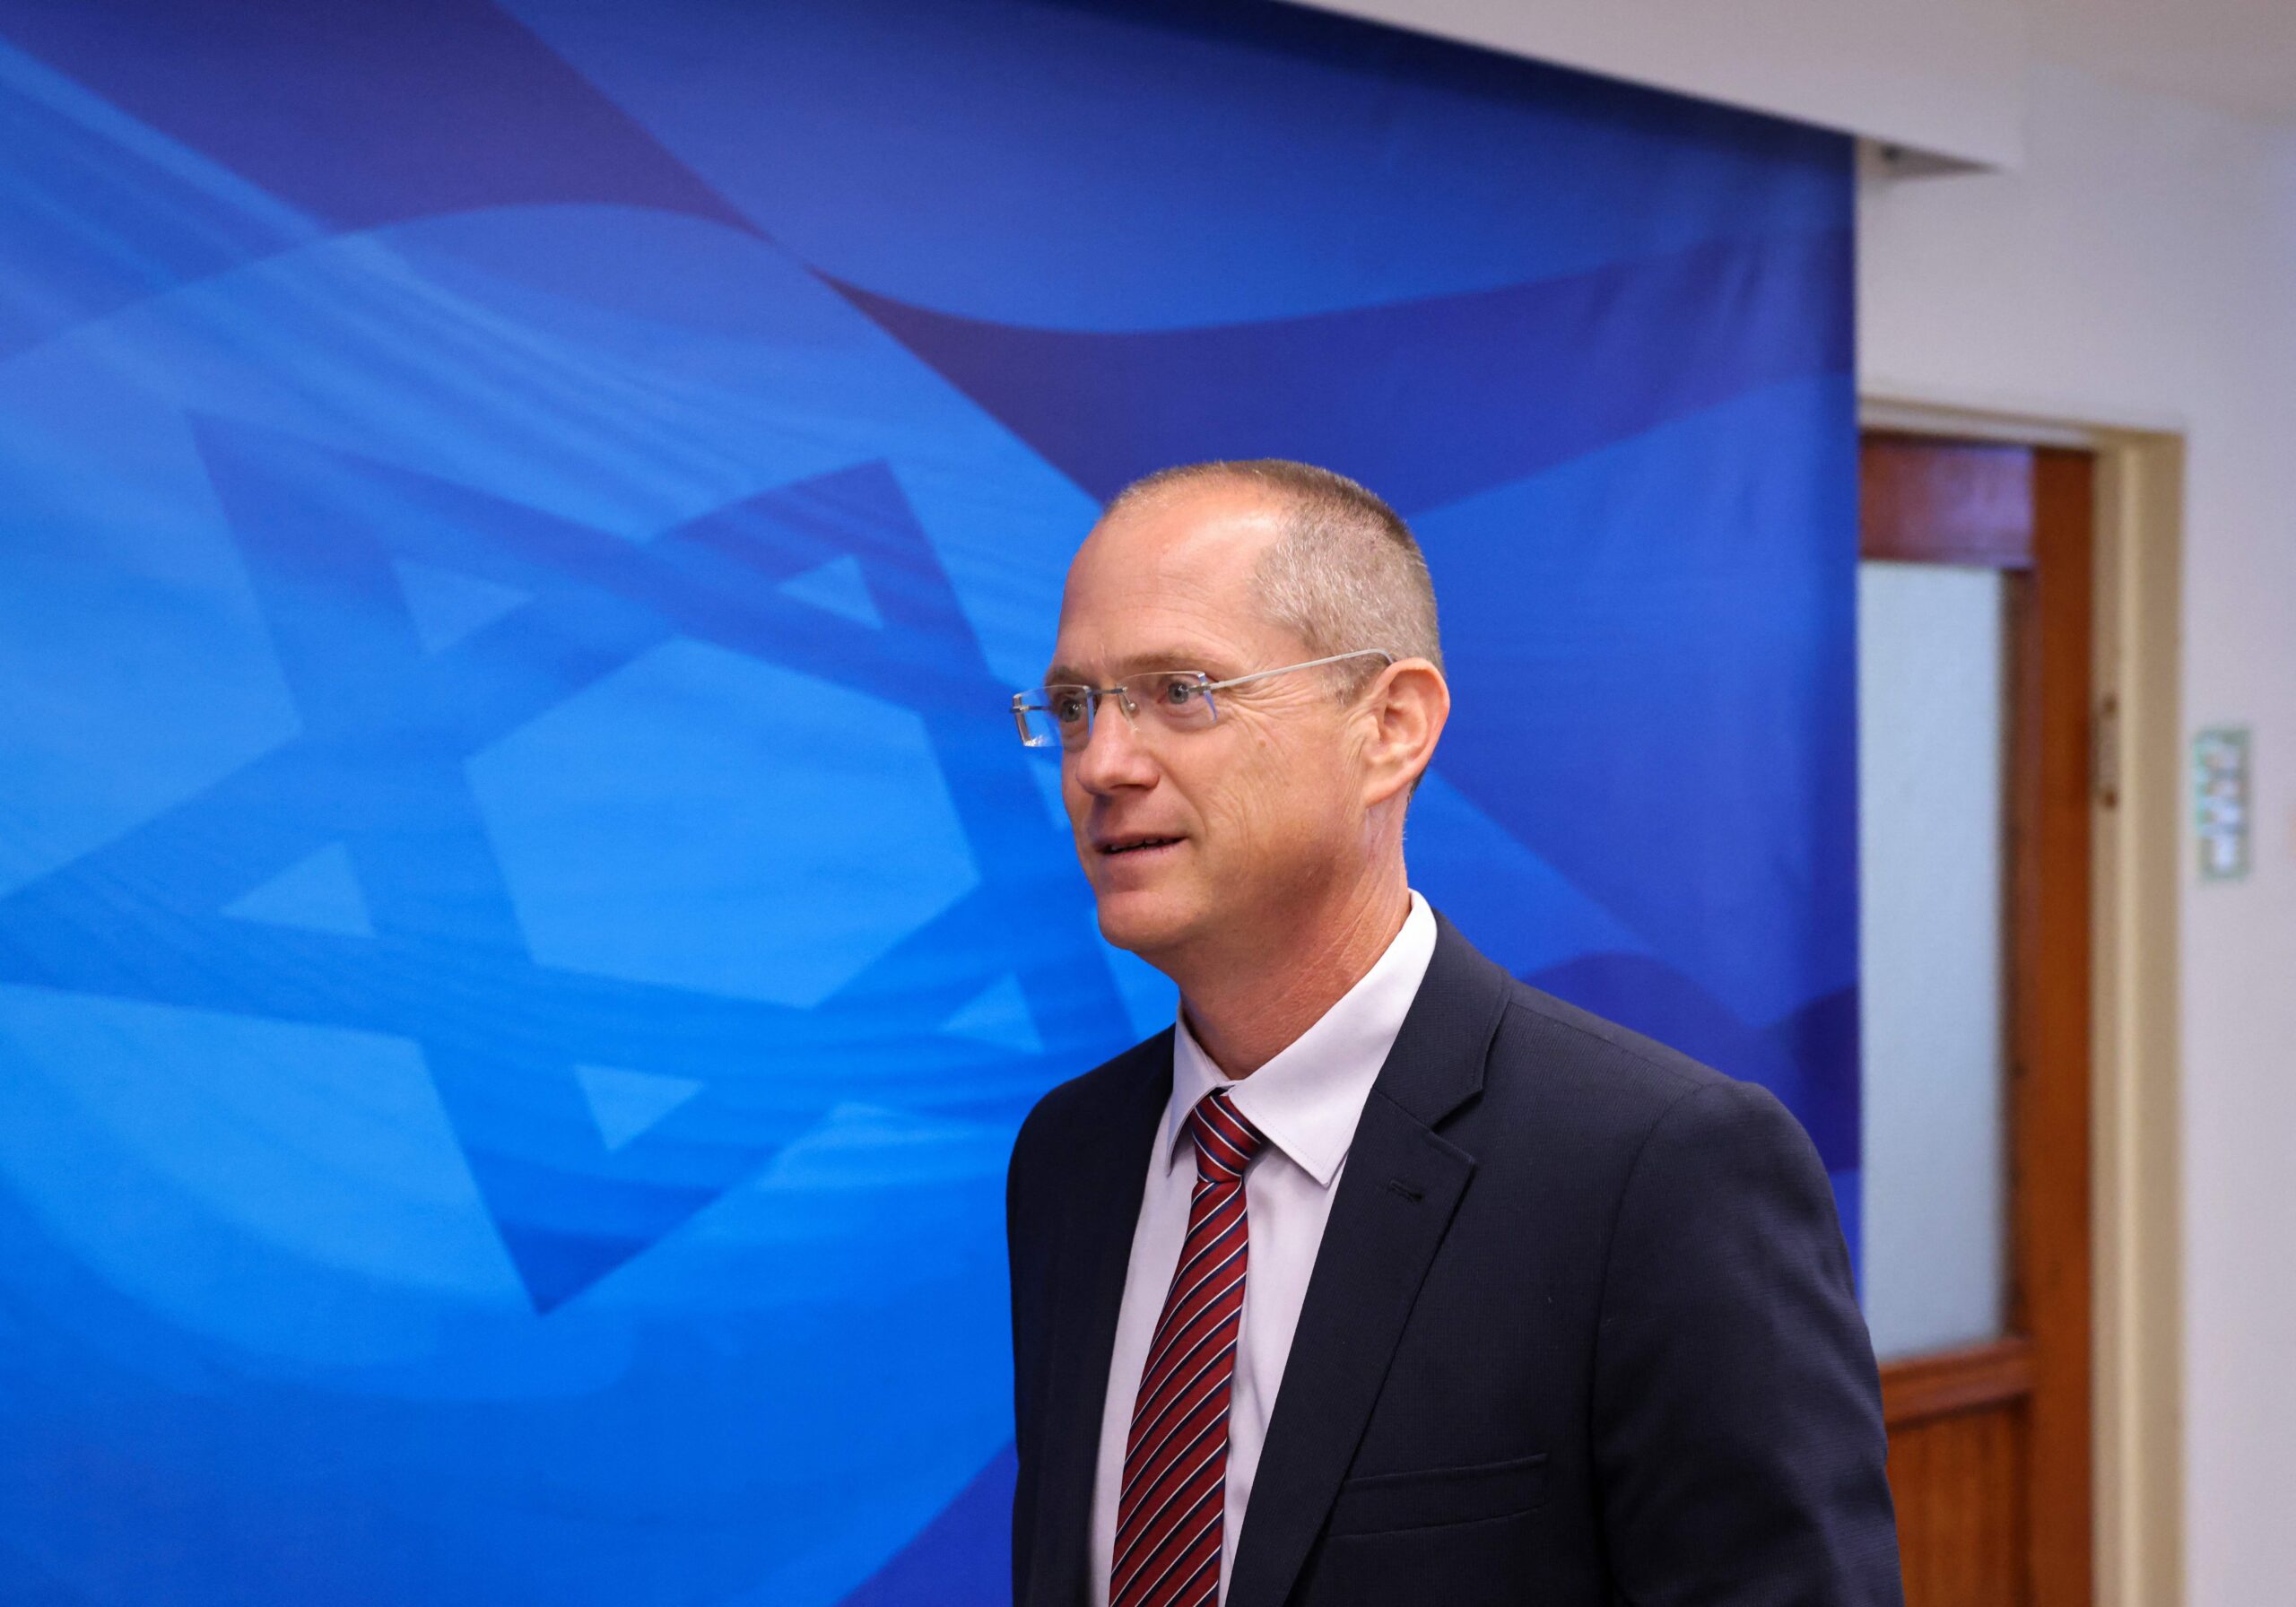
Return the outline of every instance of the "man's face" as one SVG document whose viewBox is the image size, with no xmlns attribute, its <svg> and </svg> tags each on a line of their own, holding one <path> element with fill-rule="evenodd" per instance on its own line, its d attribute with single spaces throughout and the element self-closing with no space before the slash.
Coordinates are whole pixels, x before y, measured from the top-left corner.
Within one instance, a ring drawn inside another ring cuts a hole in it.
<svg viewBox="0 0 2296 1607">
<path fill-rule="evenodd" d="M 1064 799 L 1106 939 L 1170 969 L 1188 956 L 1247 953 L 1293 929 L 1366 850 L 1365 812 L 1347 709 L 1323 671 L 1306 671 L 1213 694 L 1217 721 L 1199 731 L 1165 731 L 1145 709 L 1135 726 L 1113 697 L 1100 704 L 1087 746 L 1062 757 Z M 1255 487 L 1214 479 L 1173 489 L 1125 509 L 1095 529 L 1071 565 L 1049 681 L 1106 686 L 1144 670 L 1201 669 L 1215 681 L 1316 657 L 1294 634 L 1261 618 L 1251 590 L 1254 564 L 1282 531 L 1281 509 Z"/>
</svg>

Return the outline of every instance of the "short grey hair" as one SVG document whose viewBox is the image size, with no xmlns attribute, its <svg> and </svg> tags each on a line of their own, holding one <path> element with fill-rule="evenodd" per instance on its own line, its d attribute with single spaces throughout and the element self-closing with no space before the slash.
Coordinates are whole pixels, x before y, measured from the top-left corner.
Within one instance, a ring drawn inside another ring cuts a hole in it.
<svg viewBox="0 0 2296 1607">
<path fill-rule="evenodd" d="M 1316 657 L 1378 647 L 1399 658 L 1423 658 L 1443 667 L 1436 603 L 1424 553 L 1406 524 L 1385 500 L 1355 481 L 1322 467 L 1283 459 L 1214 460 L 1168 468 L 1135 481 L 1109 503 L 1104 518 L 1129 505 L 1184 486 L 1224 479 L 1261 489 L 1285 509 L 1288 529 L 1263 556 L 1254 576 L 1255 591 L 1266 619 L 1295 632 Z M 1346 684 L 1358 689 L 1378 673 L 1378 665 L 1368 659 Z"/>
</svg>

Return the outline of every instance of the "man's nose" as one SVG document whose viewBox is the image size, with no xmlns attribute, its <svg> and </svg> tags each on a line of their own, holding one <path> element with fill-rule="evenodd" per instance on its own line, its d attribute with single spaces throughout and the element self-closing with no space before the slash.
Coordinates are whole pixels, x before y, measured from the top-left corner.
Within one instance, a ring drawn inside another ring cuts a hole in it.
<svg viewBox="0 0 2296 1607">
<path fill-rule="evenodd" d="M 1078 779 L 1087 791 L 1100 795 L 1126 786 L 1151 786 L 1156 777 L 1156 767 L 1117 696 L 1103 699 L 1093 715 L 1086 743 L 1074 755 Z"/>
</svg>

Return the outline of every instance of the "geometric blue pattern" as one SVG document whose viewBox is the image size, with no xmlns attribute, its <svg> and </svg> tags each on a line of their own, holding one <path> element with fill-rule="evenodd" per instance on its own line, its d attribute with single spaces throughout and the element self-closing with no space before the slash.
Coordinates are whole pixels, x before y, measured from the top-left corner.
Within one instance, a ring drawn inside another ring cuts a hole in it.
<svg viewBox="0 0 2296 1607">
<path fill-rule="evenodd" d="M 573 1070 L 589 1106 L 607 1150 L 619 1150 L 701 1090 L 704 1085 L 696 1080 L 611 1067 L 578 1065 Z"/>
<path fill-rule="evenodd" d="M 357 876 L 343 843 L 329 844 L 224 907 L 222 913 L 238 918 L 260 920 L 360 938 L 371 938 L 376 934 Z"/>
<path fill-rule="evenodd" d="M 436 654 L 526 601 L 517 591 L 452 570 L 402 560 L 393 565 L 418 642 L 425 652 Z"/>
<path fill-rule="evenodd" d="M 1410 822 L 1414 883 L 1510 970 L 1777 1090 L 1811 1130 L 1854 1224 L 1857 1161 L 1850 614 L 1855 558 L 1848 145 L 1839 138 L 1283 6 L 891 0 L 630 9 L 534 0 L 75 7 L 0 0 L 0 1602 L 935 1604 L 1002 1601 L 1012 1457 L 1001 1186 L 1013 1130 L 1039 1092 L 1170 1021 L 1170 985 L 1100 941 L 1048 768 L 1012 740 L 1004 699 L 1043 666 L 1065 563 L 1100 494 L 1164 461 L 1270 452 L 1327 461 L 1398 501 L 1435 570 L 1457 710 Z"/>
</svg>

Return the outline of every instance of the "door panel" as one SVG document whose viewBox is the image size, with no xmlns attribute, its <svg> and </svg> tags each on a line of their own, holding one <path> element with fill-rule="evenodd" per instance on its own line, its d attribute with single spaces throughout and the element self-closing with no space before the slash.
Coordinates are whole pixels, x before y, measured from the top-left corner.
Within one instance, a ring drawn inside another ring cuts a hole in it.
<svg viewBox="0 0 2296 1607">
<path fill-rule="evenodd" d="M 1908 1603 L 2005 1603 L 2026 1601 L 2024 1577 L 2028 1527 L 2023 1505 L 2029 1481 L 2021 1406 L 1960 1412 L 1892 1431 L 1891 1473 L 1897 1503 Z"/>
<path fill-rule="evenodd" d="M 2007 1316 L 2009 1249 L 2006 945 L 2008 577 L 1979 565 L 1866 560 L 1858 569 L 1858 622 L 1862 1065 L 1863 1300 L 1876 1351 L 1884 1360 L 1999 1338 Z"/>
</svg>

